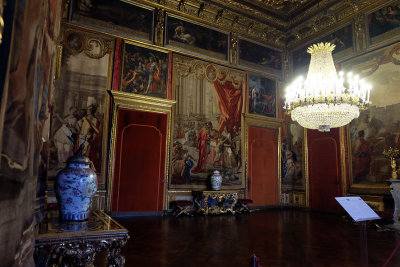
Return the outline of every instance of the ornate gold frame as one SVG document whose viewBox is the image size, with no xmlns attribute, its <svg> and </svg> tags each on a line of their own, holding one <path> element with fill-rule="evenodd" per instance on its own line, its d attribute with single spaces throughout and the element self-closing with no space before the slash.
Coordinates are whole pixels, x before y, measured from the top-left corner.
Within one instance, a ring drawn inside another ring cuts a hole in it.
<svg viewBox="0 0 400 267">
<path fill-rule="evenodd" d="M 224 63 L 228 63 L 230 60 L 230 47 L 231 49 L 230 42 L 231 42 L 230 33 L 226 31 L 204 24 L 198 22 L 194 20 L 191 20 L 181 16 L 166 12 L 165 16 L 164 25 L 164 46 L 172 49 L 175 51 L 182 52 L 180 51 L 186 52 L 193 56 L 202 56 L 206 58 L 216 59 Z M 227 38 L 227 42 L 226 59 L 222 59 L 217 57 L 218 52 L 212 52 L 216 56 L 206 54 L 201 51 L 205 49 L 193 47 L 186 45 L 182 45 L 182 47 L 174 45 L 168 44 L 167 45 L 168 17 L 170 17 L 184 21 L 205 28 L 225 34 Z M 188 48 L 184 48 L 187 46 Z"/>
<path fill-rule="evenodd" d="M 368 23 L 368 16 L 373 13 L 383 8 L 392 4 L 398 3 L 398 1 L 394 0 L 390 1 L 383 1 L 374 7 L 376 8 L 371 9 L 367 12 L 364 14 L 365 28 L 364 32 L 365 31 L 367 43 L 367 48 L 368 50 L 384 46 L 400 40 L 400 27 L 398 27 L 382 34 L 374 37 L 375 41 L 373 42 L 372 38 L 370 37 Z M 392 36 L 391 38 L 387 38 L 388 36 Z"/>
<path fill-rule="evenodd" d="M 121 57 L 121 70 L 120 77 L 119 75 L 120 81 L 118 91 L 121 91 L 122 87 L 122 77 L 124 72 L 124 68 L 125 48 L 126 44 L 128 44 L 151 50 L 153 50 L 167 54 L 169 61 L 169 55 L 170 51 L 153 45 L 149 45 L 142 42 L 127 40 L 126 39 L 123 43 Z M 166 97 L 164 98 L 159 98 L 162 99 L 167 99 L 168 97 L 168 92 L 170 89 L 170 81 L 169 79 L 171 71 L 172 66 L 171 62 L 168 62 L 168 73 L 167 88 Z M 150 98 L 150 99 L 157 98 L 159 97 L 154 97 L 146 95 L 136 94 L 143 97 Z M 129 94 L 133 94 L 135 93 L 131 93 Z"/>
<path fill-rule="evenodd" d="M 243 114 L 245 106 L 245 94 L 247 85 L 244 83 L 247 83 L 247 72 L 243 70 L 232 67 L 227 64 L 216 63 L 207 59 L 199 58 L 191 56 L 174 53 L 172 59 L 173 63 L 172 74 L 172 99 L 176 99 L 176 80 L 179 75 L 186 76 L 193 73 L 197 76 L 204 79 L 209 79 L 205 74 L 206 69 L 209 67 L 214 67 L 217 74 L 221 71 L 225 70 L 234 77 L 241 74 L 244 75 L 240 78 L 242 78 L 242 124 L 241 131 L 242 153 L 242 159 L 244 158 L 243 155 L 247 155 L 247 150 L 245 150 L 243 136 L 244 138 L 243 129 L 244 125 L 243 118 Z M 197 186 L 190 189 L 185 185 L 175 185 L 171 186 L 169 183 L 170 192 L 173 191 L 197 190 L 205 189 L 205 186 Z M 239 188 L 233 187 L 228 190 L 238 190 L 247 189 L 247 185 L 245 183 L 245 177 L 241 177 L 243 183 Z M 175 105 L 172 112 L 173 113 L 171 125 L 174 126 L 175 118 Z M 191 58 L 192 60 L 190 64 L 182 64 L 186 58 Z M 243 168 L 243 175 L 245 175 L 245 167 L 244 162 L 242 162 Z M 170 154 L 173 148 L 170 147 Z M 171 143 L 173 138 L 171 134 Z"/>
<path fill-rule="evenodd" d="M 254 73 L 264 73 L 261 75 L 277 76 L 278 80 L 282 79 L 283 75 L 284 63 L 284 50 L 269 46 L 266 45 L 256 41 L 239 36 L 237 39 L 237 57 L 236 61 L 238 66 L 249 70 L 249 72 Z M 240 40 L 244 40 L 269 49 L 277 51 L 281 53 L 281 68 L 280 70 L 268 67 L 263 67 L 266 69 L 264 70 L 263 70 L 262 66 L 253 62 L 254 66 L 253 66 L 249 64 L 245 64 L 241 63 L 239 50 L 240 48 Z M 267 77 L 270 79 L 277 79 L 275 78 L 271 78 Z M 255 67 L 255 65 L 259 65 L 259 66 Z"/>
<path fill-rule="evenodd" d="M 109 147 L 109 160 L 107 176 L 107 194 L 105 211 L 110 212 L 111 210 L 111 200 L 112 194 L 114 173 L 115 157 L 115 145 L 118 120 L 118 109 L 126 109 L 151 112 L 156 113 L 167 114 L 168 118 L 167 127 L 166 148 L 165 163 L 165 171 L 164 194 L 163 205 L 164 209 L 167 209 L 168 186 L 169 178 L 169 160 L 171 132 L 171 121 L 172 110 L 175 104 L 175 101 L 158 98 L 150 98 L 134 94 L 117 91 L 113 91 L 109 90 L 107 96 L 108 100 L 111 105 L 109 105 L 110 109 L 108 120 L 112 119 L 111 130 L 106 138 L 110 140 Z"/>
<path fill-rule="evenodd" d="M 55 80 L 56 79 L 60 78 L 61 72 L 62 56 L 64 48 L 73 55 L 75 55 L 84 52 L 87 57 L 95 59 L 99 59 L 109 53 L 109 58 L 107 78 L 107 84 L 106 86 L 107 90 L 111 88 L 114 57 L 114 42 L 106 39 L 112 39 L 106 34 L 76 26 L 72 24 L 61 24 L 64 28 L 60 34 L 57 47 Z M 104 120 L 103 127 L 103 137 L 101 141 L 102 145 L 102 152 L 101 167 L 102 169 L 99 181 L 99 189 L 105 188 L 107 182 L 106 178 L 107 154 L 107 139 L 105 134 L 108 130 L 108 120 Z M 74 50 L 66 44 L 66 38 L 70 33 L 75 33 L 81 38 L 82 44 L 82 49 Z M 100 47 L 100 53 L 97 55 L 92 52 L 93 46 L 92 42 L 98 43 Z M 109 104 L 106 96 L 105 101 L 104 119 L 108 117 L 108 108 Z"/>
<path fill-rule="evenodd" d="M 364 70 L 363 76 L 368 76 L 375 72 L 379 67 L 380 65 L 385 64 L 391 62 L 396 65 L 400 65 L 400 61 L 392 55 L 399 54 L 400 48 L 400 44 L 399 42 L 387 47 L 383 47 L 374 51 L 352 59 L 341 64 L 345 69 L 350 66 L 358 72 L 361 73 L 360 71 Z M 384 183 L 378 184 L 353 184 L 352 163 L 351 147 L 350 136 L 350 128 L 348 125 L 346 134 L 347 140 L 348 161 L 349 185 L 348 184 L 349 191 L 344 191 L 348 194 L 353 193 L 386 194 L 388 194 L 390 189 L 389 185 Z M 371 99 L 372 103 L 375 100 Z M 340 148 L 344 150 L 346 148 Z"/>
<path fill-rule="evenodd" d="M 111 31 L 105 33 L 112 35 L 117 34 L 117 35 L 121 34 L 120 37 L 126 39 L 135 35 L 129 34 L 124 34 L 124 32 L 120 30 L 113 28 L 111 24 L 107 27 L 103 25 L 99 26 L 94 26 L 89 23 L 89 24 L 84 23 L 73 20 L 73 5 L 76 0 L 67 0 L 69 5 L 68 10 L 68 16 L 67 18 L 68 22 L 76 25 L 89 28 L 92 30 L 100 32 L 104 29 L 111 28 Z M 141 38 L 132 38 L 135 40 L 143 41 L 147 43 L 154 43 L 155 39 L 156 15 L 156 8 L 146 5 L 136 2 L 138 1 L 126 0 L 118 0 L 121 2 L 137 7 L 148 10 L 152 12 L 152 21 L 150 37 L 149 39 Z M 125 28 L 129 28 L 125 26 L 116 25 Z M 93 20 L 98 20 L 97 18 Z M 91 19 L 93 18 L 87 17 Z"/>
<path fill-rule="evenodd" d="M 248 114 L 265 117 L 268 118 L 279 118 L 278 109 L 279 91 L 281 90 L 279 81 L 281 80 L 275 76 L 268 74 L 264 72 L 256 71 L 247 71 L 247 72 L 246 95 L 244 99 L 245 101 L 245 112 Z M 248 91 L 250 90 L 249 86 L 250 74 L 264 78 L 275 81 L 275 117 L 271 117 L 266 115 L 251 113 L 249 113 L 249 100 L 250 102 L 249 96 L 250 92 Z"/>
</svg>

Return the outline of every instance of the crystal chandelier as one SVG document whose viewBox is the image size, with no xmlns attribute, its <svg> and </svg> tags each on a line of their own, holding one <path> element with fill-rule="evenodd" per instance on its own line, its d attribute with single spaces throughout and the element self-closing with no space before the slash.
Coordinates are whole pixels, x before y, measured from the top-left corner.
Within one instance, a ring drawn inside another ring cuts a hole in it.
<svg viewBox="0 0 400 267">
<path fill-rule="evenodd" d="M 302 126 L 309 129 L 317 129 L 320 131 L 330 131 L 330 128 L 340 127 L 345 125 L 359 116 L 359 111 L 368 108 L 371 86 L 357 76 L 349 72 L 346 80 L 343 72 L 337 74 L 333 60 L 332 55 L 335 45 L 328 43 L 321 43 L 312 45 L 308 48 L 307 52 L 311 54 L 311 59 L 307 77 L 305 81 L 301 76 L 286 88 L 286 97 L 285 108 L 291 115 L 292 120 L 297 122 Z"/>
</svg>

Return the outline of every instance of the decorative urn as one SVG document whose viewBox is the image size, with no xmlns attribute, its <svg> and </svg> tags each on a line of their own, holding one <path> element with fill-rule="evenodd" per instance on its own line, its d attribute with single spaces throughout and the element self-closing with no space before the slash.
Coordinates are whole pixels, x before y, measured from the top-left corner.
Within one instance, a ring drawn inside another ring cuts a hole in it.
<svg viewBox="0 0 400 267">
<path fill-rule="evenodd" d="M 211 177 L 211 186 L 212 190 L 216 190 L 216 191 L 221 189 L 222 179 L 222 177 L 219 171 L 215 170 L 213 173 L 213 175 Z"/>
<path fill-rule="evenodd" d="M 90 168 L 91 162 L 87 157 L 81 156 L 72 156 L 67 161 L 67 166 L 58 173 L 56 184 L 56 191 L 60 212 L 60 218 L 63 220 L 87 220 L 89 211 L 92 200 L 92 198 L 97 190 L 97 177 L 95 172 Z"/>
</svg>

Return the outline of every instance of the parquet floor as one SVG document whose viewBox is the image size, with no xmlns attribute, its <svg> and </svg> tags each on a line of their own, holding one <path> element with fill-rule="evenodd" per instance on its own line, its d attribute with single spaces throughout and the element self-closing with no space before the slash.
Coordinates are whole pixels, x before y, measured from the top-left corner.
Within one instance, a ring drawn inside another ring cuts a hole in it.
<svg viewBox="0 0 400 267">
<path fill-rule="evenodd" d="M 261 266 L 360 266 L 360 235 L 358 226 L 347 222 L 339 215 L 298 210 L 288 210 L 272 209 L 239 216 L 216 216 L 178 217 L 118 217 L 117 221 L 129 229 L 131 237 L 122 252 L 126 259 L 126 266 L 245 266 L 249 266 L 250 258 L 253 253 L 260 257 Z M 379 232 L 374 229 L 368 229 L 368 246 L 369 266 L 382 266 L 385 261 L 400 240 L 399 234 L 395 232 Z M 400 251 L 398 251 L 388 266 L 400 266 Z"/>
</svg>

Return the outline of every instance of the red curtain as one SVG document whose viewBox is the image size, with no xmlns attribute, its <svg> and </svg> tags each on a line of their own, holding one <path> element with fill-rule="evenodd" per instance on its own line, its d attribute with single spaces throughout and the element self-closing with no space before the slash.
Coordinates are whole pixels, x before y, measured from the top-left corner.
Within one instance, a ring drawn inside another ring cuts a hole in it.
<svg viewBox="0 0 400 267">
<path fill-rule="evenodd" d="M 228 131 L 232 132 L 233 125 L 234 126 L 240 127 L 241 116 L 242 106 L 242 83 L 240 86 L 236 86 L 230 81 L 222 81 L 217 79 L 214 83 L 214 86 L 218 96 L 218 103 L 221 116 L 217 127 L 217 131 L 221 132 L 226 125 Z"/>
</svg>

